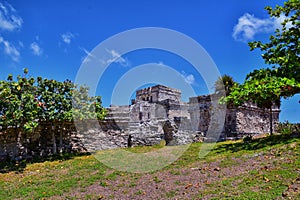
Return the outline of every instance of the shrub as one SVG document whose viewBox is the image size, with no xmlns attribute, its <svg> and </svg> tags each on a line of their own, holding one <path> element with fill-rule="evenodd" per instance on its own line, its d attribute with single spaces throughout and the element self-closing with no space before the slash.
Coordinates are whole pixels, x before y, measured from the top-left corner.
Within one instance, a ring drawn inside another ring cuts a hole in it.
<svg viewBox="0 0 300 200">
<path fill-rule="evenodd" d="M 300 123 L 294 124 L 287 121 L 286 121 L 282 123 L 279 123 L 276 128 L 276 132 L 283 134 L 289 134 L 296 133 L 300 133 Z"/>
</svg>

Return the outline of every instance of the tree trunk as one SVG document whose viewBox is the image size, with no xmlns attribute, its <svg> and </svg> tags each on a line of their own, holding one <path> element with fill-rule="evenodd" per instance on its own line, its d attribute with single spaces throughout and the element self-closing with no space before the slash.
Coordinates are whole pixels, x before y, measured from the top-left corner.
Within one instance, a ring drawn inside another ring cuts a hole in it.
<svg viewBox="0 0 300 200">
<path fill-rule="evenodd" d="M 51 129 L 52 129 L 51 133 L 52 132 L 53 148 L 53 154 L 56 154 L 57 152 L 57 148 L 55 134 L 54 128 L 54 124 L 52 123 Z"/>
<path fill-rule="evenodd" d="M 21 139 L 22 133 L 19 129 L 18 127 L 17 129 L 17 124 L 15 128 L 17 135 L 17 157 L 21 156 L 19 157 L 21 158 L 23 152 L 22 151 L 22 143 Z"/>
<path fill-rule="evenodd" d="M 60 130 L 59 140 L 60 144 L 59 145 L 59 153 L 62 153 L 63 149 L 63 141 L 62 136 L 63 138 L 62 134 L 64 126 L 64 124 L 63 122 L 61 127 L 60 125 L 59 132 Z"/>
<path fill-rule="evenodd" d="M 28 139 L 27 137 L 28 137 L 25 131 L 24 134 L 24 140 L 25 138 L 24 147 L 24 156 L 27 157 L 28 153 L 28 142 L 29 144 Z"/>
<path fill-rule="evenodd" d="M 270 135 L 273 135 L 273 119 L 272 106 L 271 106 L 269 110 L 269 114 L 270 126 Z"/>
</svg>

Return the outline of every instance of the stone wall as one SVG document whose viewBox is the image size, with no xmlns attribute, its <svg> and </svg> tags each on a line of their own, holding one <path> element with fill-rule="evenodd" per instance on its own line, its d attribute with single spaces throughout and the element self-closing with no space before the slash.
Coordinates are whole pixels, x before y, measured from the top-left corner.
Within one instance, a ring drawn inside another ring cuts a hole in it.
<svg viewBox="0 0 300 200">
<path fill-rule="evenodd" d="M 246 135 L 251 135 L 267 133 L 270 131 L 270 110 L 261 108 L 251 103 L 246 103 L 241 106 L 237 107 L 231 105 L 227 105 L 226 113 L 225 117 L 225 121 L 221 137 L 225 138 L 228 137 L 236 137 L 240 138 Z M 211 108 L 212 110 L 211 95 L 202 95 L 204 96 L 194 97 L 190 98 L 189 102 L 190 106 L 189 112 L 190 112 L 192 128 L 193 130 L 203 132 L 204 136 L 208 129 L 211 118 Z M 278 123 L 279 119 L 280 108 L 273 104 L 272 112 L 273 130 Z"/>
<path fill-rule="evenodd" d="M 176 89 L 167 87 L 162 85 L 155 85 L 157 86 L 150 87 L 136 91 L 136 101 L 145 101 L 157 103 L 157 102 L 161 102 L 168 99 L 176 102 L 181 102 L 181 91 Z"/>
<path fill-rule="evenodd" d="M 268 133 L 270 130 L 270 111 L 267 109 L 258 108 L 257 106 L 248 104 L 240 107 L 236 110 L 236 132 L 240 134 L 241 135 L 245 135 L 249 134 L 250 135 L 262 133 Z M 272 110 L 273 129 L 274 131 L 276 126 L 279 122 L 279 116 L 280 110 L 278 107 L 274 106 Z"/>
<path fill-rule="evenodd" d="M 208 126 L 210 122 L 210 121 L 211 99 L 209 95 L 203 95 L 205 96 L 192 97 L 189 99 L 189 103 L 190 107 L 189 106 L 189 111 L 191 118 L 192 130 L 195 131 L 199 131 L 203 133 L 206 133 L 208 129 Z"/>
<path fill-rule="evenodd" d="M 9 158 L 24 157 L 42 156 L 40 157 L 47 156 L 53 153 L 53 143 L 52 124 L 42 123 L 31 133 L 24 133 L 20 128 L 16 128 L 12 127 L 5 130 L 0 130 L 0 158 L 11 157 Z M 56 124 L 57 127 L 62 127 L 57 129 L 54 133 L 55 139 L 55 143 L 57 152 L 64 151 L 84 151 L 84 146 L 77 142 L 76 137 L 76 131 L 75 127 L 68 124 L 63 125 L 61 124 Z"/>
<path fill-rule="evenodd" d="M 0 160 L 8 158 L 25 159 L 29 159 L 33 157 L 42 157 L 51 155 L 55 152 L 92 152 L 98 150 L 115 148 L 120 147 L 127 147 L 128 139 L 128 131 L 122 130 L 114 120 L 110 120 L 98 122 L 97 120 L 91 120 L 87 121 L 79 121 L 75 123 L 59 123 L 55 125 L 56 127 L 53 132 L 52 124 L 42 123 L 35 129 L 33 133 L 24 133 L 18 128 L 10 128 L 4 131 L 0 131 Z M 55 146 L 55 151 L 54 150 L 54 144 Z"/>
</svg>

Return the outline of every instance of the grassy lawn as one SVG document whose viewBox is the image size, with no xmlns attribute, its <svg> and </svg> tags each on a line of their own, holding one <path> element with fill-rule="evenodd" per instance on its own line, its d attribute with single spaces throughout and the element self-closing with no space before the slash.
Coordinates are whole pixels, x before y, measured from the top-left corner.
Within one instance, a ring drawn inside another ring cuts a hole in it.
<svg viewBox="0 0 300 200">
<path fill-rule="evenodd" d="M 286 199 L 300 199 L 300 138 L 293 138 L 289 135 L 275 135 L 264 138 L 254 140 L 248 143 L 241 141 L 229 141 L 218 143 L 214 148 L 205 158 L 199 159 L 199 151 L 203 144 L 199 143 L 192 144 L 179 159 L 170 165 L 158 171 L 140 174 L 121 172 L 107 167 L 90 155 L 54 157 L 42 162 L 36 162 L 28 164 L 10 165 L 1 164 L 0 185 L 0 199 Z M 134 152 L 146 152 L 159 150 L 163 145 L 158 145 L 151 147 L 136 147 L 128 150 Z"/>
</svg>

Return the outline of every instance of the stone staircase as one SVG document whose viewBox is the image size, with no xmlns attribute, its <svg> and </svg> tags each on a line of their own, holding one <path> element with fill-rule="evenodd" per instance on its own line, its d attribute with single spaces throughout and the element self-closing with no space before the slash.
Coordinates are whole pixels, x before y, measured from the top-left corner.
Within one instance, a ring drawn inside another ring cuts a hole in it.
<svg viewBox="0 0 300 200">
<path fill-rule="evenodd" d="M 105 119 L 105 120 L 109 121 L 113 121 L 119 128 L 120 129 L 124 130 L 128 130 L 128 126 L 130 121 L 130 107 L 128 106 L 113 106 L 108 108 L 108 113 Z"/>
</svg>

